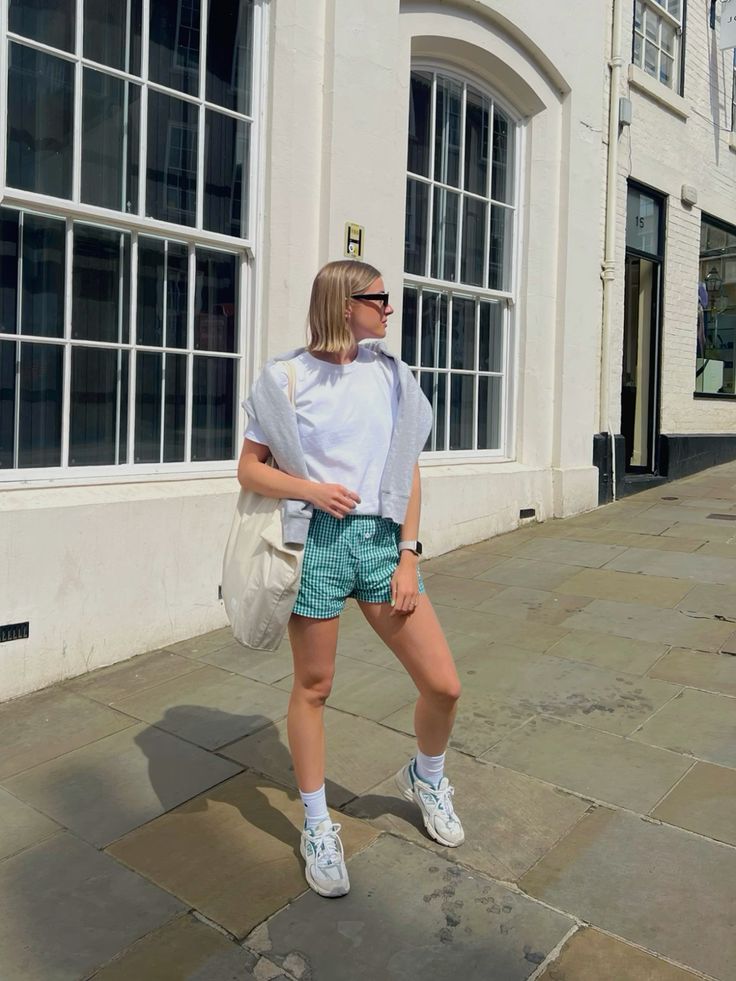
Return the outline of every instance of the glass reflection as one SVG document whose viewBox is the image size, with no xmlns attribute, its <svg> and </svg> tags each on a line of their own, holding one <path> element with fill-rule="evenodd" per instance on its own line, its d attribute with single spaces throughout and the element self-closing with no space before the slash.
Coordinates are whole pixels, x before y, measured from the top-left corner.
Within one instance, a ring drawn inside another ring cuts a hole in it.
<svg viewBox="0 0 736 981">
<path fill-rule="evenodd" d="M 238 293 L 237 283 L 238 263 L 237 256 L 205 249 L 198 249 L 196 260 L 196 287 L 194 333 L 194 349 L 234 353 L 236 349 L 236 332 Z"/>
<path fill-rule="evenodd" d="M 248 0 L 210 0 L 208 18 L 206 88 L 206 97 L 208 101 L 247 115 L 251 115 L 251 86 L 253 51 L 253 3 Z"/>
<path fill-rule="evenodd" d="M 237 237 L 246 237 L 248 233 L 248 172 L 250 124 L 219 113 L 206 111 L 205 144 L 204 227 L 209 230 Z"/>
<path fill-rule="evenodd" d="M 139 86 L 90 69 L 84 70 L 81 194 L 83 202 L 130 213 L 138 211 L 138 161 L 140 124 L 139 115 Z"/>
<path fill-rule="evenodd" d="M 141 75 L 142 0 L 84 0 L 84 56 L 91 60 L 136 75 Z"/>
<path fill-rule="evenodd" d="M 234 457 L 235 383 L 235 363 L 233 359 L 199 356 L 194 357 L 194 378 L 192 436 L 192 460 L 230 460 Z"/>
<path fill-rule="evenodd" d="M 148 99 L 148 150 L 146 192 L 146 212 L 148 216 L 175 223 L 191 226 L 195 224 L 196 212 L 197 150 L 198 114 L 197 108 L 191 104 L 151 90 Z"/>
<path fill-rule="evenodd" d="M 129 332 L 130 246 L 128 234 L 112 230 L 77 224 L 74 230 L 74 245 L 72 287 L 72 338 L 109 342 L 128 343 Z"/>
<path fill-rule="evenodd" d="M 23 217 L 22 237 L 23 273 L 21 310 L 22 314 L 21 333 L 50 337 L 63 337 L 64 331 L 65 226 L 64 221 L 26 213 Z"/>
<path fill-rule="evenodd" d="M 187 94 L 197 95 L 199 85 L 200 23 L 201 13 L 199 0 L 151 0 L 150 11 L 150 30 L 149 77 L 154 82 Z"/>
</svg>

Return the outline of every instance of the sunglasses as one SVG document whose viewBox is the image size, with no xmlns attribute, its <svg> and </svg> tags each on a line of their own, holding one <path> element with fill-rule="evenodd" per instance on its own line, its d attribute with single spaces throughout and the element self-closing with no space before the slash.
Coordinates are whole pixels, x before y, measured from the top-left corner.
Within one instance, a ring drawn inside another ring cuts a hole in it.
<svg viewBox="0 0 736 981">
<path fill-rule="evenodd" d="M 355 294 L 351 295 L 351 299 L 364 300 L 374 300 L 382 303 L 384 307 L 389 305 L 389 292 L 377 292 L 375 293 L 371 293 Z"/>
</svg>

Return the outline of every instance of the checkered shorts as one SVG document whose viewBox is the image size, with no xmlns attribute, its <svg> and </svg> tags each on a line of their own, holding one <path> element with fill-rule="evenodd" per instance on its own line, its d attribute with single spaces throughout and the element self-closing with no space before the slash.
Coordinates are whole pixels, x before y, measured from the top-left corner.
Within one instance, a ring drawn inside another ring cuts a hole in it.
<svg viewBox="0 0 736 981">
<path fill-rule="evenodd" d="M 346 597 L 352 597 L 368 603 L 389 603 L 391 599 L 390 582 L 399 561 L 398 543 L 400 536 L 400 526 L 389 519 L 371 515 L 347 515 L 342 519 L 335 518 L 326 512 L 315 509 L 310 524 L 304 552 L 301 584 L 293 612 L 310 618 L 325 619 L 337 616 L 341 613 Z M 418 591 L 424 593 L 422 577 L 418 571 Z"/>
</svg>

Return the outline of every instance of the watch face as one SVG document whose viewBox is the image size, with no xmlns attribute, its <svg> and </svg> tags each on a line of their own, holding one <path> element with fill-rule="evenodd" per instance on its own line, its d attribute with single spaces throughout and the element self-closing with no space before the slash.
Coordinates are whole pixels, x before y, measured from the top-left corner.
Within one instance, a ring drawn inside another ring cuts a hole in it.
<svg viewBox="0 0 736 981">
<path fill-rule="evenodd" d="M 423 550 L 422 543 L 418 541 L 417 540 L 416 547 L 416 554 L 421 557 Z"/>
</svg>

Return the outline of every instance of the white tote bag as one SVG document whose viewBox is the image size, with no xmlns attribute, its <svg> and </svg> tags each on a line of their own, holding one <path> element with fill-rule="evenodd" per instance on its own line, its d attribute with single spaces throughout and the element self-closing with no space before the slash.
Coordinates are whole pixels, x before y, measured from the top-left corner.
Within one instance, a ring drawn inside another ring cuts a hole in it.
<svg viewBox="0 0 736 981">
<path fill-rule="evenodd" d="M 255 649 L 273 651 L 280 647 L 299 589 L 304 549 L 302 545 L 284 545 L 280 500 L 263 496 L 253 491 L 243 489 L 240 493 L 223 559 L 222 596 L 234 637 L 244 646 Z M 294 405 L 296 377 L 294 365 L 290 362 L 283 362 L 289 374 L 289 399 Z"/>
</svg>

